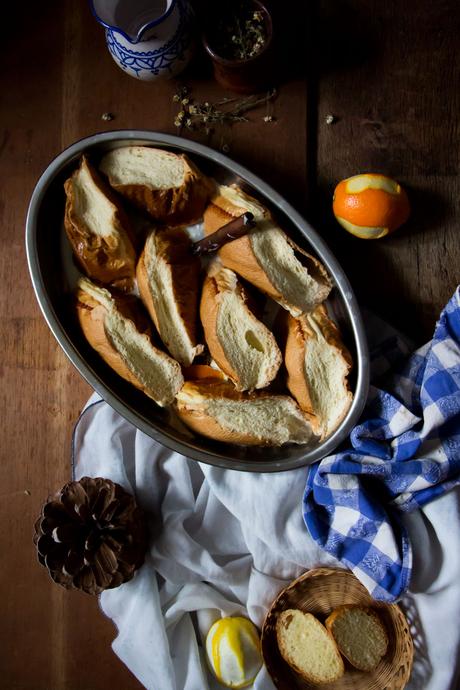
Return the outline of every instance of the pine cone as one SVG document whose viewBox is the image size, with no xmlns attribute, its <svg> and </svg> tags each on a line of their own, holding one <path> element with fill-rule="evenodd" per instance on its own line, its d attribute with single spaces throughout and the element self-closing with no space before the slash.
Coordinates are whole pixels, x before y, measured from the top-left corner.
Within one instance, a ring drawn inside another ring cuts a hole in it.
<svg viewBox="0 0 460 690">
<path fill-rule="evenodd" d="M 79 589 L 90 594 L 98 594 L 104 590 L 116 587 L 132 578 L 136 569 L 143 563 L 147 545 L 146 519 L 143 512 L 137 505 L 134 498 L 119 485 L 107 479 L 83 477 L 80 481 L 68 482 L 57 495 L 44 505 L 35 526 L 34 542 L 37 546 L 39 562 L 48 569 L 53 580 L 68 589 Z"/>
</svg>

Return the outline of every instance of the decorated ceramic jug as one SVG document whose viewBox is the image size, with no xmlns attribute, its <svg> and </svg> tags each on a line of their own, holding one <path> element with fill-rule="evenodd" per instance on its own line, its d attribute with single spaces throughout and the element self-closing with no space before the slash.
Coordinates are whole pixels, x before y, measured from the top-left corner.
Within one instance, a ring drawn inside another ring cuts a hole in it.
<svg viewBox="0 0 460 690">
<path fill-rule="evenodd" d="M 95 17 L 105 28 L 107 46 L 114 60 L 125 72 L 139 79 L 148 81 L 173 77 L 183 70 L 191 58 L 193 45 L 193 14 L 188 0 L 90 0 L 90 6 Z"/>
</svg>

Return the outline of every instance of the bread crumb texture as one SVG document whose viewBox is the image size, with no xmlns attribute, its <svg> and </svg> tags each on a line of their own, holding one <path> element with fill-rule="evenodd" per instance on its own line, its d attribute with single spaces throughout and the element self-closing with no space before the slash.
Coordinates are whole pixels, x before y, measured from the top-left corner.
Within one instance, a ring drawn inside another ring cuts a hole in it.
<svg viewBox="0 0 460 690">
<path fill-rule="evenodd" d="M 154 347 L 146 335 L 139 333 L 131 321 L 122 317 L 117 311 L 111 310 L 107 315 L 105 325 L 107 337 L 126 365 L 143 386 L 146 392 L 161 406 L 169 405 L 173 402 L 175 394 L 180 387 L 183 381 L 179 366 L 176 361 Z"/>
<path fill-rule="evenodd" d="M 308 341 L 305 351 L 305 377 L 308 382 L 313 411 L 321 419 L 324 426 L 324 436 L 330 435 L 345 415 L 351 405 L 351 396 L 347 387 L 347 376 L 350 368 L 340 349 L 334 344 L 328 342 L 314 317 L 314 315 L 308 315 L 307 319 L 314 335 Z"/>
<path fill-rule="evenodd" d="M 171 355 L 183 366 L 190 366 L 196 355 L 202 352 L 203 346 L 196 343 L 195 323 L 197 318 L 199 281 L 199 263 L 192 259 L 187 260 L 187 253 L 190 249 L 190 242 L 186 234 L 180 231 L 159 233 L 154 231 L 147 238 L 144 251 L 137 269 L 138 286 L 143 300 L 152 317 L 162 340 Z"/>
<path fill-rule="evenodd" d="M 252 212 L 258 226 L 247 235 L 260 273 L 264 274 L 278 296 L 270 295 L 295 316 L 310 312 L 327 297 L 331 288 L 331 282 L 325 270 L 319 262 L 291 242 L 285 233 L 275 222 L 266 208 L 235 186 L 219 186 L 220 197 L 215 201 L 218 206 L 222 206 L 226 213 L 236 216 L 234 208 Z M 255 276 L 247 275 L 242 266 L 238 268 L 235 264 L 233 267 L 252 283 Z M 226 253 L 228 259 L 229 247 Z"/>
<path fill-rule="evenodd" d="M 160 150 L 142 146 L 131 146 L 116 149 L 106 154 L 101 163 L 101 170 L 110 176 L 112 183 L 121 185 L 126 184 L 144 185 L 152 189 L 161 189 L 178 188 L 184 183 L 185 174 L 184 159 L 180 156 Z"/>
<path fill-rule="evenodd" d="M 207 409 L 208 414 L 212 415 L 221 426 L 232 431 L 239 431 L 243 432 L 250 429 L 252 433 L 263 441 L 280 445 L 288 442 L 295 443 L 306 443 L 311 440 L 312 434 L 310 426 L 293 401 L 281 396 L 274 396 L 246 401 L 242 403 L 229 400 L 210 400 Z"/>
<path fill-rule="evenodd" d="M 328 632 L 324 626 L 311 614 L 291 609 L 282 612 L 278 618 L 276 628 L 278 644 L 281 653 L 286 662 L 308 681 L 319 683 L 331 682 L 341 677 L 344 672 L 344 665 L 332 636 Z"/>
<path fill-rule="evenodd" d="M 281 445 L 288 442 L 295 443 L 308 443 L 313 437 L 311 426 L 293 399 L 288 396 L 270 395 L 265 392 L 249 393 L 238 392 L 230 382 L 208 380 L 206 381 L 187 381 L 176 396 L 177 408 L 184 421 L 196 429 L 199 425 L 200 433 L 219 439 L 238 438 L 237 442 L 266 445 Z"/>
<path fill-rule="evenodd" d="M 118 307 L 117 301 L 107 289 L 98 287 L 85 278 L 80 278 L 79 283 L 80 292 L 79 296 L 90 309 L 86 313 L 91 314 L 90 319 L 80 320 L 83 330 L 88 341 L 114 370 L 142 390 L 160 406 L 171 405 L 184 382 L 180 366 L 176 361 L 163 352 L 154 347 L 146 333 L 139 332 L 133 320 L 122 313 Z"/>
<path fill-rule="evenodd" d="M 283 307 L 288 309 L 295 317 L 311 311 L 326 298 L 330 290 L 327 278 L 322 276 L 318 279 L 312 275 L 312 268 L 313 262 L 308 262 L 308 257 L 304 257 L 304 262 L 300 260 L 300 255 L 289 242 L 284 232 L 272 223 L 266 221 L 250 233 L 251 245 L 258 262 L 269 278 L 271 282 L 283 297 L 279 300 Z"/>
<path fill-rule="evenodd" d="M 276 375 L 281 363 L 281 354 L 272 333 L 251 312 L 238 285 L 235 274 L 228 269 L 222 269 L 218 277 L 223 275 L 228 278 L 229 283 L 234 280 L 235 286 L 228 289 L 222 289 L 217 297 L 219 305 L 216 328 L 216 335 L 232 370 L 237 373 L 236 385 L 238 390 L 250 390 L 266 387 Z"/>
<path fill-rule="evenodd" d="M 333 636 L 340 650 L 353 666 L 364 671 L 370 671 L 376 668 L 382 658 L 386 653 L 388 645 L 388 638 L 385 630 L 378 616 L 375 612 L 358 607 L 343 607 L 335 612 L 327 619 L 326 624 Z"/>
</svg>

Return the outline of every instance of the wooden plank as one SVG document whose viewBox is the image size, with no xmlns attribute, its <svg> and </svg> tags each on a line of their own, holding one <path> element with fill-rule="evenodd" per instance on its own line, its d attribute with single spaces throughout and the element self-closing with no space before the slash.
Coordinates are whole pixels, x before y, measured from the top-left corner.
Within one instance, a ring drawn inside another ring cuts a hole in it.
<svg viewBox="0 0 460 690">
<path fill-rule="evenodd" d="M 0 169 L 3 183 L 0 192 L 1 223 L 0 228 L 1 255 L 0 274 L 3 288 L 0 294 L 1 402 L 3 431 L 0 449 L 0 536 L 4 557 L 0 577 L 3 600 L 0 634 L 2 686 L 11 690 L 89 689 L 96 690 L 111 687 L 129 690 L 142 687 L 109 649 L 116 630 L 102 615 L 95 600 L 78 593 L 69 593 L 52 583 L 45 570 L 38 565 L 32 540 L 34 523 L 43 500 L 70 479 L 70 439 L 75 418 L 91 391 L 67 360 L 48 329 L 38 308 L 27 271 L 24 244 L 24 223 L 28 200 L 38 177 L 54 155 L 73 140 L 99 127 L 100 104 L 95 116 L 88 112 L 86 124 L 81 126 L 78 119 L 77 99 L 84 96 L 84 85 L 79 65 L 79 50 L 83 49 L 87 36 L 85 24 L 94 28 L 83 4 L 55 2 L 29 8 L 29 15 L 18 24 L 13 51 L 6 50 L 1 66 L 2 90 Z"/>
<path fill-rule="evenodd" d="M 134 128 L 176 133 L 173 121 L 177 106 L 171 101 L 178 85 L 172 82 L 150 85 L 128 77 L 114 64 L 105 46 L 104 33 L 92 17 L 86 4 L 65 1 L 34 8 L 15 32 L 14 51 L 8 52 L 1 66 L 5 106 L 1 111 L 0 164 L 2 179 L 9 182 L 0 189 L 1 284 L 8 287 L 0 292 L 2 367 L 1 398 L 4 430 L 1 447 L 0 480 L 0 539 L 8 564 L 0 570 L 0 586 L 5 594 L 0 637 L 3 685 L 11 690 L 100 690 L 110 687 L 126 690 L 142 687 L 109 649 L 116 632 L 100 612 L 96 600 L 76 592 L 67 592 L 52 583 L 45 570 L 37 564 L 32 540 L 33 526 L 43 500 L 70 479 L 70 440 L 74 422 L 91 391 L 64 356 L 47 327 L 34 297 L 26 266 L 23 233 L 27 204 L 37 178 L 55 155 L 79 138 L 104 130 Z M 229 154 L 293 197 L 302 198 L 305 187 L 305 85 L 300 79 L 285 86 L 273 110 L 278 122 L 271 127 L 263 122 L 264 109 L 251 116 L 251 122 L 216 132 L 209 143 L 218 148 L 225 143 L 231 148 Z M 186 78 L 195 96 L 202 100 L 221 99 L 225 94 L 212 80 L 202 78 L 200 65 L 194 67 Z M 288 125 L 300 133 L 295 150 L 291 150 Z M 207 136 L 197 131 L 190 135 L 206 144 Z M 109 123 L 100 118 L 104 112 L 111 112 L 115 118 Z M 25 54 L 37 56 L 35 60 L 23 60 Z"/>
<path fill-rule="evenodd" d="M 313 218 L 345 268 L 360 300 L 419 342 L 429 339 L 440 311 L 452 294 L 459 279 L 460 244 L 458 240 L 459 196 L 458 192 L 460 84 L 458 6 L 455 2 L 432 3 L 425 1 L 405 7 L 395 2 L 380 3 L 357 0 L 345 4 L 324 0 L 319 3 L 317 42 L 319 73 L 317 194 Z M 357 239 L 342 230 L 332 218 L 331 205 L 334 186 L 339 180 L 360 172 L 379 172 L 395 177 L 407 188 L 412 206 L 412 216 L 406 226 L 387 238 L 371 241 Z M 329 127 L 325 122 L 327 114 L 333 114 L 338 121 Z"/>
</svg>

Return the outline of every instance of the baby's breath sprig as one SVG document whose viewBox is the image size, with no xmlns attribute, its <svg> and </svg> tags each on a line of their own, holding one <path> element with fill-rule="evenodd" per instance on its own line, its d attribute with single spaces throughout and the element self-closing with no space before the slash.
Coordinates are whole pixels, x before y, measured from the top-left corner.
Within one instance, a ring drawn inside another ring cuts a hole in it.
<svg viewBox="0 0 460 690">
<path fill-rule="evenodd" d="M 204 130 L 207 135 L 213 133 L 215 125 L 222 125 L 248 121 L 247 113 L 261 105 L 266 103 L 268 112 L 268 104 L 272 102 L 278 93 L 275 88 L 263 94 L 255 94 L 240 98 L 225 98 L 214 103 L 194 101 L 187 86 L 181 86 L 173 97 L 173 102 L 180 105 L 180 109 L 175 116 L 174 124 L 179 130 L 184 128 L 191 129 Z M 263 118 L 265 122 L 273 122 L 274 118 L 270 113 Z"/>
</svg>

